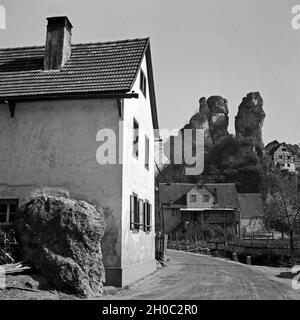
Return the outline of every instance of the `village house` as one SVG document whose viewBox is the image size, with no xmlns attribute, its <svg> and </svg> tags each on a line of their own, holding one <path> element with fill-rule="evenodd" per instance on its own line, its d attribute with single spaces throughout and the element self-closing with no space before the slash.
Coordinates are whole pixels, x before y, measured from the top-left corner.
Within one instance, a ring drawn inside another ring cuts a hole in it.
<svg viewBox="0 0 300 320">
<path fill-rule="evenodd" d="M 276 168 L 280 170 L 286 170 L 289 172 L 297 172 L 300 168 L 300 155 L 297 151 L 293 149 L 284 142 L 280 143 L 276 140 L 273 141 L 266 145 L 265 150 L 266 150 L 266 154 L 270 156 Z"/>
<path fill-rule="evenodd" d="M 0 221 L 2 225 L 10 224 L 18 207 L 24 203 L 28 194 L 34 189 L 43 187 L 66 189 L 72 198 L 85 200 L 96 206 L 105 208 L 106 228 L 102 246 L 107 285 L 124 286 L 154 271 L 156 267 L 155 259 L 154 180 L 154 129 L 158 129 L 158 124 L 149 38 L 118 41 L 76 44 L 71 43 L 72 25 L 67 17 L 53 17 L 48 19 L 46 42 L 45 46 L 20 47 L 0 49 Z M 104 129 L 110 129 L 118 136 L 122 130 L 121 140 L 117 142 L 117 158 L 122 160 L 116 164 L 100 164 L 95 157 L 101 141 L 96 141 L 97 132 Z"/>
<path fill-rule="evenodd" d="M 182 233 L 187 223 L 190 229 L 196 229 L 204 225 L 217 225 L 224 229 L 232 228 L 237 236 L 239 233 L 239 203 L 236 189 L 234 183 L 213 183 L 195 184 L 173 183 L 161 183 L 159 186 L 159 207 L 164 223 L 164 229 L 166 234 L 173 233 Z"/>
</svg>

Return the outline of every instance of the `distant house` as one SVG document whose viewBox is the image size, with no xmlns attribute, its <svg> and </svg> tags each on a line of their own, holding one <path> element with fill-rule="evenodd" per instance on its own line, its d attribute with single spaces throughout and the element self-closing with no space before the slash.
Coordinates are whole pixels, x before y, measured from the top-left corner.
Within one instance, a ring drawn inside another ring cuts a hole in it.
<svg viewBox="0 0 300 320">
<path fill-rule="evenodd" d="M 184 224 L 188 223 L 191 228 L 196 228 L 206 224 L 218 225 L 223 228 L 232 227 L 238 235 L 239 225 L 239 203 L 236 189 L 234 183 L 218 183 L 196 184 L 170 183 L 169 184 L 163 183 L 159 185 L 160 210 L 163 216 L 165 233 L 178 232 L 182 232 L 184 228 Z"/>
<path fill-rule="evenodd" d="M 240 206 L 240 225 L 241 235 L 244 233 L 251 233 L 265 230 L 262 218 L 264 214 L 263 201 L 260 193 L 246 193 L 242 194 L 238 193 L 238 198 Z"/>
<path fill-rule="evenodd" d="M 280 143 L 276 140 L 275 140 L 271 142 L 265 147 L 266 152 L 271 158 L 276 168 L 280 170 L 286 170 L 290 172 L 296 172 L 299 168 L 300 170 L 300 156 L 299 152 L 298 152 L 284 142 Z"/>
<path fill-rule="evenodd" d="M 67 189 L 73 198 L 85 200 L 96 206 L 106 208 L 106 228 L 102 246 L 107 285 L 124 286 L 154 271 L 156 267 L 155 258 L 154 199 L 154 131 L 158 126 L 149 38 L 95 43 L 71 44 L 72 25 L 67 17 L 53 17 L 48 19 L 46 46 L 37 46 L 0 49 L 0 156 L 0 225 L 10 224 L 18 207 L 24 203 L 28 194 L 35 188 L 46 187 Z M 96 138 L 102 129 L 116 134 L 116 163 L 100 163 L 96 157 L 97 151 L 104 142 L 104 138 Z"/>
</svg>

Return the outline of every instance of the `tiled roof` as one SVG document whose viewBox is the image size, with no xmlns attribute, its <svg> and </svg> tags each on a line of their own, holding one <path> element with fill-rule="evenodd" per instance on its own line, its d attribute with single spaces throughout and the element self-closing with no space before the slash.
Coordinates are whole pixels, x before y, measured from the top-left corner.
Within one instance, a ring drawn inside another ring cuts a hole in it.
<svg viewBox="0 0 300 320">
<path fill-rule="evenodd" d="M 251 193 L 247 193 L 243 194 L 238 194 L 238 197 L 240 205 L 240 213 L 241 219 L 249 219 L 255 217 L 263 216 L 264 213 L 263 204 L 262 198 L 260 193 L 255 193 L 249 194 Z"/>
<path fill-rule="evenodd" d="M 277 148 L 280 144 L 277 140 L 275 140 L 271 142 L 266 145 L 265 148 L 266 152 L 270 155 L 272 155 Z"/>
<path fill-rule="evenodd" d="M 276 140 L 275 140 L 271 142 L 265 147 L 267 154 L 269 154 L 271 156 L 282 146 L 288 149 L 290 152 L 299 157 L 300 155 L 300 153 L 296 147 L 290 144 L 286 144 L 285 142 L 280 143 Z"/>
<path fill-rule="evenodd" d="M 234 183 L 208 183 L 203 185 L 212 193 L 214 193 L 214 189 L 216 189 L 217 195 L 217 204 L 214 206 L 217 208 L 239 208 L 239 203 L 236 188 Z M 197 186 L 196 184 L 173 183 L 169 184 L 159 184 L 160 200 L 163 203 L 175 203 L 175 205 L 186 205 L 186 199 L 185 195 L 193 188 Z"/>
<path fill-rule="evenodd" d="M 60 71 L 43 71 L 44 46 L 34 47 L 27 47 L 0 49 L 0 97 L 7 98 L 25 96 L 31 96 L 88 93 L 103 93 L 126 92 L 130 91 L 134 81 L 144 53 L 149 42 L 149 38 L 139 39 L 110 42 L 78 44 L 72 45 L 71 56 L 64 66 Z"/>
</svg>

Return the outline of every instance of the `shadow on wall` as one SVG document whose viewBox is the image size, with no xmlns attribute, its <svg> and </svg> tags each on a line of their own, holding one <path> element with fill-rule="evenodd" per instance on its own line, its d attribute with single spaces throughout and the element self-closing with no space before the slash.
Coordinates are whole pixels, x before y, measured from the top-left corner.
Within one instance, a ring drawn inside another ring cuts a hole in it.
<svg viewBox="0 0 300 320">
<path fill-rule="evenodd" d="M 105 231 L 104 235 L 102 239 L 102 248 L 103 258 L 105 266 L 115 266 L 119 264 L 120 264 L 121 260 L 120 254 L 117 250 L 117 246 L 119 235 L 117 226 L 111 209 L 107 208 L 104 209 L 105 225 Z"/>
</svg>

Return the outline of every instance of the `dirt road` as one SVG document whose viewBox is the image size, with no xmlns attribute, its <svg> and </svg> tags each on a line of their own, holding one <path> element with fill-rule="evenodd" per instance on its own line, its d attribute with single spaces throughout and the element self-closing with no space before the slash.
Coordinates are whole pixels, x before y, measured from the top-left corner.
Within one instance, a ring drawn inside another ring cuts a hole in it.
<svg viewBox="0 0 300 320">
<path fill-rule="evenodd" d="M 291 286 L 291 279 L 278 277 L 278 275 L 287 274 L 288 269 L 283 269 L 254 266 L 249 266 L 217 258 L 206 256 L 200 256 L 182 252 L 178 252 L 169 250 L 168 254 L 169 260 L 167 268 L 161 268 L 155 273 L 129 287 L 129 289 L 120 291 L 115 295 L 103 297 L 105 299 L 152 299 L 156 300 L 163 299 L 248 299 L 300 299 L 300 290 L 294 290 Z"/>
</svg>

